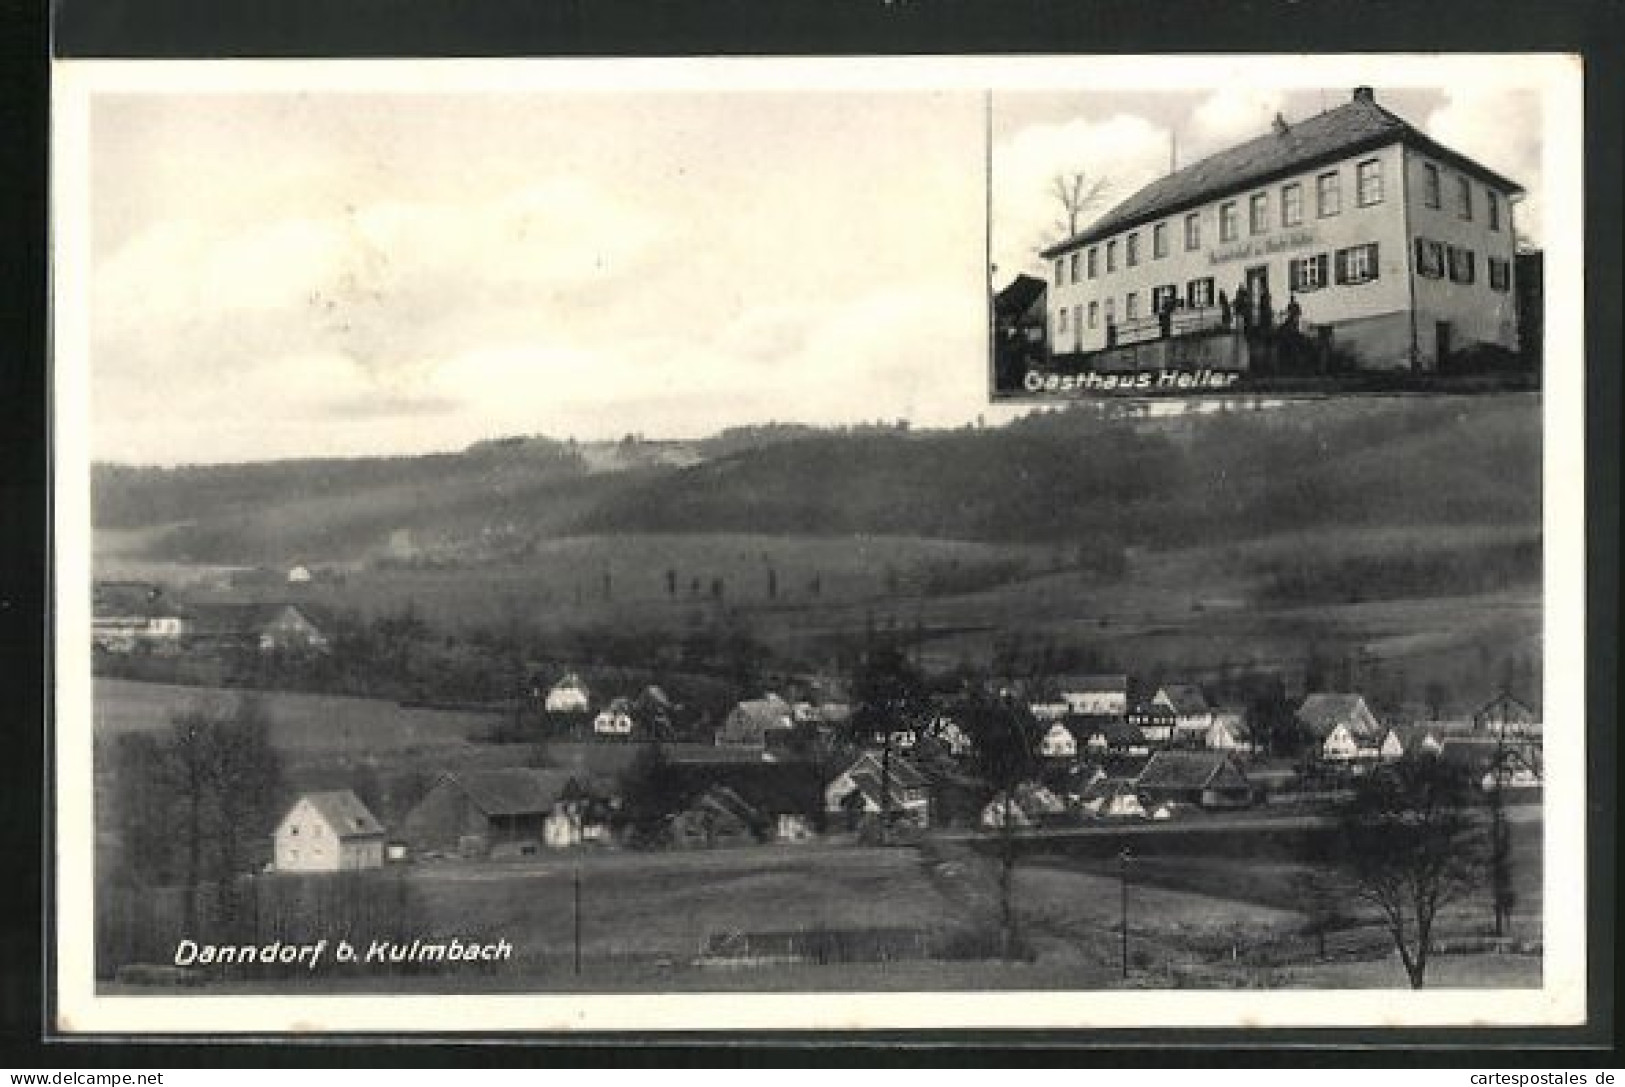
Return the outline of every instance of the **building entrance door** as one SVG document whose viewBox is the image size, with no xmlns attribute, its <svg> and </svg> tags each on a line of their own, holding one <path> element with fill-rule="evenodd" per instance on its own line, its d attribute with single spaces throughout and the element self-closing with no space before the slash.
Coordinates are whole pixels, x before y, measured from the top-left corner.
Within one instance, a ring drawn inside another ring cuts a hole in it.
<svg viewBox="0 0 1625 1087">
<path fill-rule="evenodd" d="M 1251 266 L 1246 269 L 1246 284 L 1249 296 L 1253 299 L 1255 307 L 1260 298 L 1268 291 L 1268 270 L 1267 265 Z"/>
</svg>

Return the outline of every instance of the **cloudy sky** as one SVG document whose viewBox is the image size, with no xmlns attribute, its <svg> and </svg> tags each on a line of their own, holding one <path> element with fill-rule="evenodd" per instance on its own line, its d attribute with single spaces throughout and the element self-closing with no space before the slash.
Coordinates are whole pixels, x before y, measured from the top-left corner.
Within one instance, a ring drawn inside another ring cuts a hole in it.
<svg viewBox="0 0 1625 1087">
<path fill-rule="evenodd" d="M 735 424 L 782 420 L 837 423 L 906 417 L 919 425 L 951 425 L 1009 414 L 986 404 L 984 96 L 969 91 L 592 91 L 517 93 L 96 93 L 89 112 L 90 267 L 89 310 L 93 456 L 159 464 L 454 449 L 493 435 L 694 436 Z M 1321 92 L 1001 93 L 993 98 L 994 256 L 1001 282 L 1031 262 L 1055 216 L 1047 179 L 1077 166 L 1106 174 L 1115 202 L 1166 168 L 1171 133 L 1183 163 L 1265 129 L 1276 111 L 1298 118 L 1347 99 L 1344 87 Z M 1379 90 L 1379 100 L 1439 138 L 1520 180 L 1533 191 L 1519 223 L 1538 239 L 1539 148 L 1534 95 Z"/>
</svg>

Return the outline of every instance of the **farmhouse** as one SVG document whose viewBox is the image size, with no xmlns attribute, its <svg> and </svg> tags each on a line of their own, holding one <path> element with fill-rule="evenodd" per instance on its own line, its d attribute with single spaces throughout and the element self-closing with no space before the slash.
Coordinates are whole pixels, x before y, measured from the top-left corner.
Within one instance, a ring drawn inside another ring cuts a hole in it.
<svg viewBox="0 0 1625 1087">
<path fill-rule="evenodd" d="M 780 696 L 770 692 L 760 699 L 742 701 L 734 707 L 717 733 L 716 741 L 719 746 L 740 746 L 763 747 L 769 745 L 772 734 L 785 734 L 794 728 L 791 706 Z"/>
<path fill-rule="evenodd" d="M 823 806 L 823 788 L 817 765 L 808 761 L 741 761 L 732 757 L 714 758 L 717 753 L 730 753 L 730 749 L 704 748 L 714 757 L 672 759 L 667 766 L 667 780 L 675 796 L 696 797 L 715 787 L 722 787 L 741 800 L 754 813 L 752 823 L 762 837 L 783 841 L 802 841 L 815 835 Z"/>
<path fill-rule="evenodd" d="M 1487 792 L 1499 789 L 1527 789 L 1539 787 L 1543 782 L 1538 764 L 1522 749 L 1496 740 L 1449 738 L 1443 743 L 1438 755 L 1443 762 L 1461 768 L 1478 787 Z"/>
<path fill-rule="evenodd" d="M 1312 693 L 1307 696 L 1296 713 L 1297 722 L 1316 741 L 1322 758 L 1328 761 L 1344 761 L 1376 757 L 1385 731 L 1360 695 L 1351 693 Z"/>
<path fill-rule="evenodd" d="M 985 828 L 1029 827 L 1056 820 L 1066 814 L 1066 804 L 1043 784 L 1028 782 L 1015 785 L 1012 790 L 996 793 L 983 808 L 979 824 Z"/>
<path fill-rule="evenodd" d="M 1039 753 L 1043 758 L 1062 759 L 1075 758 L 1079 752 L 1075 736 L 1064 724 L 1057 722 L 1050 726 L 1041 738 L 1039 744 Z"/>
<path fill-rule="evenodd" d="M 1193 747 L 1202 746 L 1213 721 L 1213 713 L 1200 687 L 1190 683 L 1171 683 L 1160 687 L 1151 701 L 1174 714 L 1173 743 L 1179 746 Z"/>
<path fill-rule="evenodd" d="M 155 583 L 135 581 L 99 581 L 93 588 L 92 634 L 93 646 L 106 652 L 129 653 L 140 647 L 158 649 L 178 647 L 188 625 L 182 610 L 167 599 L 161 586 Z"/>
<path fill-rule="evenodd" d="M 278 824 L 273 835 L 273 868 L 279 872 L 329 872 L 379 868 L 383 863 L 385 829 L 351 790 L 303 793 Z"/>
<path fill-rule="evenodd" d="M 1148 814 L 1134 785 L 1125 782 L 1102 780 L 1084 793 L 1081 802 L 1082 809 L 1092 815 L 1102 818 L 1147 818 Z"/>
<path fill-rule="evenodd" d="M 1127 714 L 1127 677 L 1123 675 L 1085 675 L 1061 677 L 1056 682 L 1056 687 L 1069 715 L 1081 717 L 1121 717 Z"/>
<path fill-rule="evenodd" d="M 1130 709 L 1126 719 L 1128 723 L 1138 728 L 1147 742 L 1154 745 L 1165 745 L 1171 742 L 1176 720 L 1175 712 L 1165 704 L 1147 701 L 1136 702 Z"/>
<path fill-rule="evenodd" d="M 1141 756 L 1149 754 L 1150 746 L 1142 729 L 1129 721 L 1107 720 L 1087 726 L 1085 746 L 1091 757 L 1103 754 Z"/>
<path fill-rule="evenodd" d="M 315 619 L 308 605 L 287 603 L 235 603 L 195 603 L 187 605 L 189 642 L 203 647 L 277 653 L 325 652 L 329 647 L 329 638 Z"/>
<path fill-rule="evenodd" d="M 1473 713 L 1472 724 L 1473 731 L 1512 736 L 1540 736 L 1542 730 L 1539 712 L 1508 693 L 1503 692 Z"/>
<path fill-rule="evenodd" d="M 1183 341 L 1197 360 L 1217 364 L 1235 343 L 1227 315 L 1244 291 L 1248 305 L 1234 314 L 1236 327 L 1267 325 L 1260 302 L 1268 296 L 1276 315 L 1296 299 L 1304 323 L 1350 353 L 1363 367 L 1434 370 L 1453 353 L 1480 343 L 1517 349 L 1513 203 L 1524 195 L 1520 185 L 1437 142 L 1379 104 L 1371 88 L 1360 86 L 1347 104 L 1292 123 L 1278 115 L 1272 131 L 1168 174 L 1141 189 L 1078 234 L 1043 252 L 1052 267 L 1047 302 L 1052 350 L 1057 354 L 1091 353 L 1144 341 Z"/>
<path fill-rule="evenodd" d="M 1206 808 L 1231 808 L 1248 806 L 1252 801 L 1253 789 L 1244 772 L 1229 753 L 1221 751 L 1164 751 L 1154 753 L 1135 782 L 1136 791 L 1154 803 L 1167 802 L 1198 804 Z"/>
<path fill-rule="evenodd" d="M 569 791 L 573 776 L 564 771 L 521 768 L 504 768 L 444 773 L 403 819 L 399 834 L 414 850 L 483 855 L 494 850 L 522 849 L 546 844 L 555 847 L 577 844 L 582 840 L 582 793 Z"/>
<path fill-rule="evenodd" d="M 565 675 L 549 688 L 544 698 L 544 708 L 546 712 L 557 714 L 586 714 L 590 706 L 590 693 L 584 681 L 574 672 Z"/>
<path fill-rule="evenodd" d="M 594 735 L 621 738 L 630 737 L 634 730 L 633 708 L 631 701 L 623 697 L 615 699 L 595 716 L 593 722 Z"/>
<path fill-rule="evenodd" d="M 1210 749 L 1224 750 L 1249 753 L 1253 750 L 1253 739 L 1244 711 L 1227 708 L 1213 711 L 1211 723 L 1204 736 L 1203 745 Z"/>
<path fill-rule="evenodd" d="M 758 829 L 762 824 L 762 815 L 733 790 L 723 785 L 713 785 L 698 796 L 682 811 L 674 815 L 667 828 L 667 836 L 672 845 L 683 848 L 712 847 L 750 844 L 758 840 Z"/>
<path fill-rule="evenodd" d="M 885 814 L 900 822 L 924 825 L 930 822 L 930 792 L 928 778 L 911 762 L 895 754 L 889 758 L 873 751 L 865 751 L 824 788 L 824 804 L 826 812 L 843 816 L 851 822 L 862 816 Z"/>
</svg>

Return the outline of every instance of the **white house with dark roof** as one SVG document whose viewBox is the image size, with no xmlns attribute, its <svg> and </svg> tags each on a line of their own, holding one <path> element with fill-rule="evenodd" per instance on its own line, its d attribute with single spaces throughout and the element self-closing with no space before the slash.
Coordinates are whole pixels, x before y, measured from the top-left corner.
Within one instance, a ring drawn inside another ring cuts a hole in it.
<svg viewBox="0 0 1625 1087">
<path fill-rule="evenodd" d="M 1046 305 L 1053 353 L 1083 353 L 1163 336 L 1160 309 L 1172 300 L 1171 336 L 1207 333 L 1222 325 L 1221 291 L 1232 303 L 1244 285 L 1254 307 L 1266 290 L 1277 318 L 1296 297 L 1304 326 L 1324 329 L 1367 368 L 1433 370 L 1443 355 L 1481 343 L 1517 349 L 1513 205 L 1525 192 L 1517 183 L 1445 146 L 1379 104 L 1371 88 L 1361 87 L 1341 106 L 1297 121 L 1278 118 L 1272 131 L 1172 172 L 1139 190 L 1077 235 L 1044 251 L 1051 274 Z"/>
<path fill-rule="evenodd" d="M 589 711 L 590 703 L 590 693 L 584 681 L 575 673 L 568 673 L 556 682 L 547 692 L 544 699 L 544 708 L 548 713 L 569 714 L 583 714 Z"/>
<path fill-rule="evenodd" d="M 1379 757 L 1381 744 L 1387 731 L 1376 718 L 1361 695 L 1352 693 L 1317 692 L 1308 695 L 1298 709 L 1296 718 L 1305 731 L 1317 741 L 1322 759 L 1330 761 L 1344 761 Z"/>
<path fill-rule="evenodd" d="M 1171 738 L 1175 743 L 1187 746 L 1201 746 L 1213 722 L 1213 712 L 1200 686 L 1193 683 L 1168 683 L 1159 688 L 1151 701 L 1173 713 L 1175 719 Z"/>
<path fill-rule="evenodd" d="M 384 860 L 385 829 L 352 790 L 303 793 L 278 824 L 274 833 L 273 868 L 279 872 L 330 872 L 380 868 Z"/>
</svg>

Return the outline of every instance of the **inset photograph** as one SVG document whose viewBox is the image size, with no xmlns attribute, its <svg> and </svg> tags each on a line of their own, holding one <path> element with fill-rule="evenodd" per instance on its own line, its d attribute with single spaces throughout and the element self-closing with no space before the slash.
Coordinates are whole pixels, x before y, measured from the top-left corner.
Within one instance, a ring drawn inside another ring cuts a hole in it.
<svg viewBox="0 0 1625 1087">
<path fill-rule="evenodd" d="M 1234 87 L 1175 91 L 994 94 L 991 101 L 992 179 L 993 390 L 995 398 L 1531 390 L 1539 387 L 1542 357 L 1541 134 L 1536 93 L 1492 88 L 1387 89 L 1364 86 L 1325 89 Z"/>
</svg>

